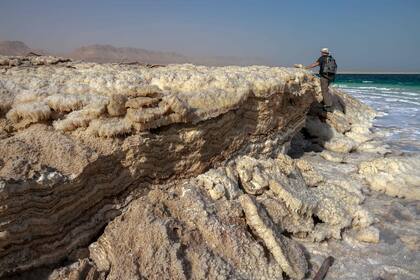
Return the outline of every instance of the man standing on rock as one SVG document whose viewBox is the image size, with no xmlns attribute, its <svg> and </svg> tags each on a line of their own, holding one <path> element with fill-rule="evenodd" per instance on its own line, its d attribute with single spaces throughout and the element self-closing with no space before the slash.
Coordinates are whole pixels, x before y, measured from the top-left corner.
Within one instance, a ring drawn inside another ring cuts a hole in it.
<svg viewBox="0 0 420 280">
<path fill-rule="evenodd" d="M 321 50 L 321 55 L 317 61 L 305 67 L 306 69 L 310 69 L 318 66 L 320 67 L 319 72 L 320 77 L 321 89 L 323 97 L 323 104 L 326 111 L 332 111 L 332 97 L 329 92 L 329 88 L 330 83 L 334 81 L 337 68 L 336 60 L 330 55 L 328 47 Z"/>
</svg>

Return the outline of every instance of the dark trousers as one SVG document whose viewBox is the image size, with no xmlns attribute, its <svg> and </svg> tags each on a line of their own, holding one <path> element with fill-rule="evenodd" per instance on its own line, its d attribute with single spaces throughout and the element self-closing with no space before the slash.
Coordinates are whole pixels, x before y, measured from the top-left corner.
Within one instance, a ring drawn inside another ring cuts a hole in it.
<svg viewBox="0 0 420 280">
<path fill-rule="evenodd" d="M 323 97 L 323 102 L 325 106 L 332 106 L 332 97 L 329 91 L 329 86 L 331 82 L 330 80 L 326 78 L 321 76 L 320 78 L 322 95 Z"/>
</svg>

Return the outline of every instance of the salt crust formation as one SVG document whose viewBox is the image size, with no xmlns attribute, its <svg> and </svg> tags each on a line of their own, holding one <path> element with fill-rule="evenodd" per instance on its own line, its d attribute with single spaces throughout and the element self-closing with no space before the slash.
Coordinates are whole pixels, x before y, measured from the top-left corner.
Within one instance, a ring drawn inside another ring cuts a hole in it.
<svg viewBox="0 0 420 280">
<path fill-rule="evenodd" d="M 314 102 L 320 98 L 318 80 L 304 70 L 262 67 L 208 67 L 188 65 L 172 65 L 155 68 L 140 66 L 75 62 L 53 57 L 0 57 L 1 116 L 0 121 L 0 272 L 5 275 L 66 261 L 49 275 L 48 279 L 281 279 L 285 277 L 300 279 L 314 275 L 312 257 L 318 254 L 309 248 L 314 244 L 347 237 L 363 242 L 379 243 L 379 230 L 373 225 L 375 218 L 365 205 L 365 179 L 374 190 L 380 189 L 391 195 L 399 195 L 384 188 L 384 181 L 407 186 L 404 196 L 409 197 L 419 181 L 406 158 L 381 159 L 389 151 L 376 141 L 369 129 L 375 114 L 371 109 L 343 93 L 335 92 L 335 112 L 321 112 Z M 296 157 L 300 152 L 323 151 L 315 156 Z M 365 156 L 351 157 L 360 151 Z M 405 175 L 396 181 L 402 169 Z"/>
<path fill-rule="evenodd" d="M 195 123 L 219 116 L 232 110 L 237 109 L 252 97 L 270 100 L 277 93 L 299 96 L 314 91 L 313 77 L 299 70 L 258 66 L 250 67 L 210 67 L 187 65 L 172 65 L 151 69 L 147 67 L 134 67 L 118 65 L 105 65 L 81 63 L 69 63 L 64 60 L 47 57 L 0 58 L 0 65 L 26 65 L 19 67 L 13 67 L 3 70 L 0 82 L 4 97 L 0 100 L 7 119 L 12 122 L 15 128 L 25 127 L 33 123 L 50 122 L 56 130 L 73 131 L 79 128 L 87 128 L 87 132 L 102 137 L 110 137 L 135 133 L 176 123 Z"/>
<path fill-rule="evenodd" d="M 152 184 L 169 182 L 198 175 L 238 154 L 269 156 L 278 153 L 303 125 L 306 113 L 319 87 L 314 77 L 302 70 L 262 67 L 207 67 L 188 65 L 173 65 L 155 68 L 139 66 L 111 64 L 104 65 L 73 62 L 51 57 L 3 57 L 0 79 L 2 112 L 0 149 L 1 161 L 1 234 L 0 271 L 6 273 L 55 262 L 65 257 L 74 249 L 86 245 L 135 197 L 133 191 L 147 191 Z"/>
<path fill-rule="evenodd" d="M 389 194 L 387 195 L 414 200 L 420 200 L 420 173 L 418 168 L 420 167 L 420 155 L 407 157 L 397 156 L 375 159 L 361 163 L 359 167 L 359 173 L 363 175 L 369 183 L 372 189 Z"/>
</svg>

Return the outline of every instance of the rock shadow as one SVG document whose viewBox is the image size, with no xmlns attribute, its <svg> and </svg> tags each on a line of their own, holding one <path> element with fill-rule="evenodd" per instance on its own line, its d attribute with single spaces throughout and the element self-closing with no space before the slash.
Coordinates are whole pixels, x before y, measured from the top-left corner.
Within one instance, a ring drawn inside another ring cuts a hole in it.
<svg viewBox="0 0 420 280">
<path fill-rule="evenodd" d="M 338 134 L 332 123 L 339 121 L 345 121 L 335 118 L 336 112 L 346 113 L 346 105 L 342 98 L 338 95 L 331 92 L 331 96 L 333 101 L 333 105 L 329 111 L 325 110 L 322 104 L 316 101 L 312 103 L 306 116 L 305 125 L 292 139 L 290 144 L 290 148 L 287 154 L 294 159 L 302 157 L 306 153 L 314 152 L 319 153 L 326 149 L 325 144 L 334 138 Z"/>
</svg>

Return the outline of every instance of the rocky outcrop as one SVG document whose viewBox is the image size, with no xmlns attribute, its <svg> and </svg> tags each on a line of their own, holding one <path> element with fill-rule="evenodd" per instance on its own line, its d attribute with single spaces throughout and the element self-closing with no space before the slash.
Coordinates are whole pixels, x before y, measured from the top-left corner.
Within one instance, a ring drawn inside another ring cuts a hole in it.
<svg viewBox="0 0 420 280">
<path fill-rule="evenodd" d="M 90 257 L 95 265 L 95 274 L 100 275 L 107 275 L 107 279 L 131 278 L 188 279 L 218 278 L 223 279 L 266 279 L 281 278 L 285 274 L 294 279 L 302 279 L 308 273 L 308 263 L 303 250 L 294 238 L 319 241 L 332 238 L 341 239 L 341 234 L 344 229 L 357 228 L 365 230 L 373 222 L 367 211 L 361 207 L 361 194 L 354 195 L 341 186 L 308 187 L 305 182 L 304 178 L 298 166 L 310 165 L 306 162 L 292 159 L 280 154 L 278 158 L 269 160 L 260 160 L 246 156 L 230 160 L 226 166 L 211 170 L 195 178 L 188 179 L 176 184 L 157 186 L 146 195 L 131 202 L 128 210 L 111 222 L 98 240 L 89 246 Z M 244 187 L 245 183 L 262 186 L 258 195 Z"/>
<path fill-rule="evenodd" d="M 53 279 L 300 279 L 313 277 L 325 257 L 332 255 L 337 260 L 329 273 L 331 279 L 380 278 L 415 279 L 420 272 L 415 264 L 418 225 L 415 221 L 416 205 L 392 201 L 375 190 L 415 200 L 417 157 L 396 156 L 389 147 L 385 147 L 370 129 L 375 112 L 353 98 L 333 89 L 335 103 L 333 112 L 324 112 L 315 101 L 320 99 L 318 80 L 304 70 L 256 66 L 214 68 L 189 65 L 172 65 L 161 67 L 110 64 L 102 65 L 74 62 L 52 57 L 1 57 L 0 88 L 2 101 L 0 124 L 0 272 L 14 279 L 48 278 Z M 397 184 L 404 185 L 396 194 Z M 388 223 L 394 217 L 399 223 Z"/>
<path fill-rule="evenodd" d="M 188 65 L 175 65 L 159 68 L 119 65 L 101 65 L 80 63 L 45 57 L 2 57 L 0 81 L 2 110 L 0 147 L 1 209 L 0 271 L 8 273 L 58 261 L 67 256 L 72 250 L 90 243 L 110 220 L 117 216 L 132 199 L 149 189 L 152 184 L 170 182 L 198 175 L 238 154 L 247 154 L 251 156 L 271 156 L 282 150 L 304 123 L 306 113 L 318 88 L 315 78 L 301 70 L 261 67 L 237 67 L 211 68 Z"/>
</svg>

